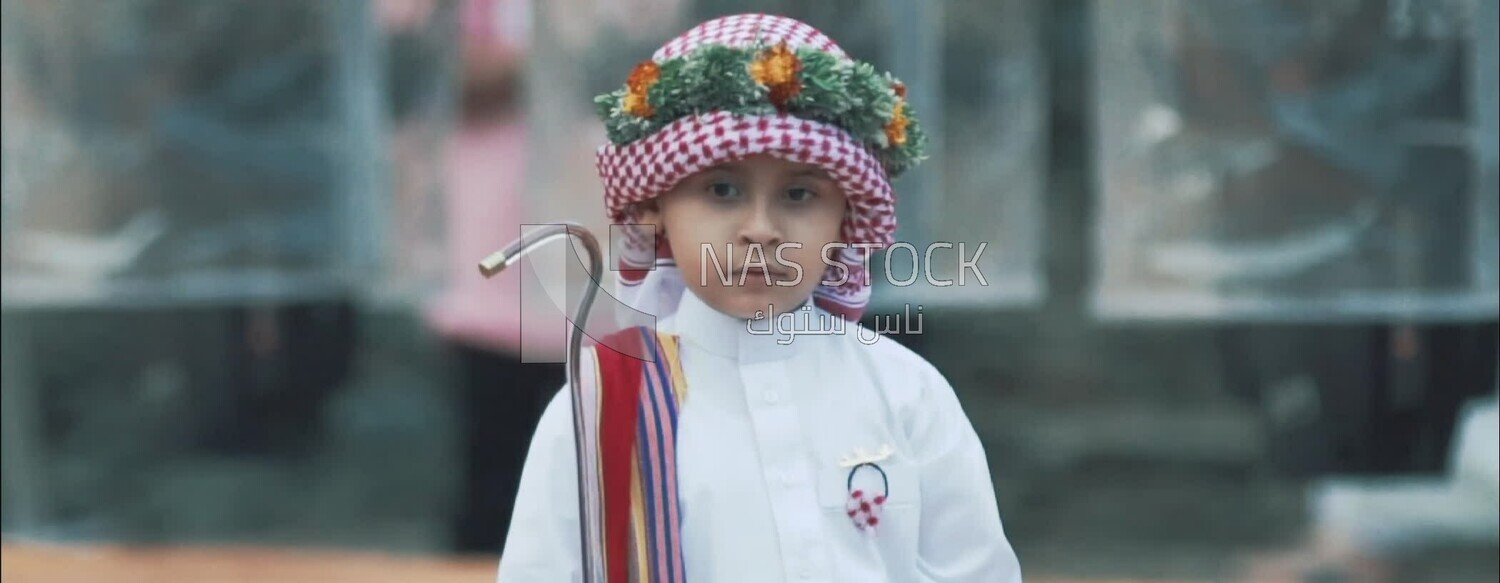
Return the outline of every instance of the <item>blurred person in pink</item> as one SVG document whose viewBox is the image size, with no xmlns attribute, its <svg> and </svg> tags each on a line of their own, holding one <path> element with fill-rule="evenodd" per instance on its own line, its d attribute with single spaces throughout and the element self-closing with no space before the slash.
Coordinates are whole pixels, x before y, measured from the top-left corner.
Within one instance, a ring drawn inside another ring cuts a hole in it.
<svg viewBox="0 0 1500 583">
<path fill-rule="evenodd" d="M 528 36 L 530 7 L 527 0 L 462 0 L 460 7 L 463 54 L 462 117 L 448 145 L 446 231 L 449 246 L 446 288 L 426 310 L 426 322 L 442 339 L 457 366 L 455 376 L 461 387 L 465 468 L 461 503 L 455 508 L 453 546 L 457 552 L 498 553 L 507 529 L 529 439 L 547 402 L 565 378 L 561 363 L 522 363 L 521 350 L 522 309 L 519 278 L 512 274 L 486 281 L 475 268 L 478 260 L 518 238 L 525 208 L 526 130 L 520 87 Z M 548 346 L 562 346 L 556 337 Z"/>
</svg>

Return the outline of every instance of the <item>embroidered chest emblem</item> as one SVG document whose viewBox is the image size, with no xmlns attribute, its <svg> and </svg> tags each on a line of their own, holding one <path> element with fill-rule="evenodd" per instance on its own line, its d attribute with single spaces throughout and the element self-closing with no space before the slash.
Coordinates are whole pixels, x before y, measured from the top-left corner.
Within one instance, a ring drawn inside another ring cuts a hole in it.
<svg viewBox="0 0 1500 583">
<path fill-rule="evenodd" d="M 856 449 L 853 455 L 844 457 L 839 465 L 850 469 L 845 483 L 848 494 L 846 501 L 846 513 L 856 528 L 862 531 L 872 531 L 880 524 L 882 512 L 890 496 L 888 478 L 884 470 L 879 464 L 889 458 L 895 452 L 886 444 L 873 454 L 866 453 L 863 449 Z"/>
</svg>

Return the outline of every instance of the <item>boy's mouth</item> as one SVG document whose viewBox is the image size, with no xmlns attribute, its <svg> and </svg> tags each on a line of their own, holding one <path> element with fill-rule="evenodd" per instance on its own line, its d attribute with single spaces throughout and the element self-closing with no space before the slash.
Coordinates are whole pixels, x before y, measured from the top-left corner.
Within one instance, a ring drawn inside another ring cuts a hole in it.
<svg viewBox="0 0 1500 583">
<path fill-rule="evenodd" d="M 740 274 L 747 282 L 756 279 L 775 281 L 781 281 L 789 279 L 793 276 L 792 271 L 774 267 L 748 267 L 740 269 Z"/>
</svg>

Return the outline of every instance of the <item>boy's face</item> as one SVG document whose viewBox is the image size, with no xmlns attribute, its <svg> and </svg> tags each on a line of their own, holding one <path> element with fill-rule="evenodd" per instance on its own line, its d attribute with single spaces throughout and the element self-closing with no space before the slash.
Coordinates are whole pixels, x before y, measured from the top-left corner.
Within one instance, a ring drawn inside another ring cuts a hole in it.
<svg viewBox="0 0 1500 583">
<path fill-rule="evenodd" d="M 667 239 L 688 287 L 714 309 L 741 318 L 752 318 L 759 309 L 769 316 L 793 310 L 810 298 L 823 277 L 827 264 L 823 259 L 837 249 L 828 244 L 838 242 L 847 202 L 843 190 L 817 166 L 789 162 L 766 155 L 760 155 L 706 169 L 683 180 L 642 212 L 642 222 L 655 224 Z"/>
</svg>

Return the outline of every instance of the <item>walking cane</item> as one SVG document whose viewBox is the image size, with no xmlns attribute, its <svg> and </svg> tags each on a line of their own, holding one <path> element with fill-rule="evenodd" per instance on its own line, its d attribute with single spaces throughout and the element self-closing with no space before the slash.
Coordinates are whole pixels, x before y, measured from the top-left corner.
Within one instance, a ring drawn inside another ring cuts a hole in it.
<svg viewBox="0 0 1500 583">
<path fill-rule="evenodd" d="M 602 271 L 602 262 L 598 240 L 584 227 L 572 221 L 545 226 L 532 236 L 525 236 L 482 260 L 478 266 L 483 277 L 490 278 L 512 266 L 528 252 L 551 240 L 571 236 L 581 241 L 588 256 L 590 279 L 580 303 L 569 343 L 567 357 L 567 381 L 571 390 L 576 460 L 579 480 L 578 497 L 580 528 L 579 534 L 582 551 L 584 583 L 604 583 L 604 572 L 601 549 L 594 542 L 602 539 L 591 531 L 596 523 L 589 504 L 584 479 L 585 466 L 582 448 L 586 438 L 585 432 L 579 369 L 581 345 L 587 318 L 595 298 Z"/>
</svg>

